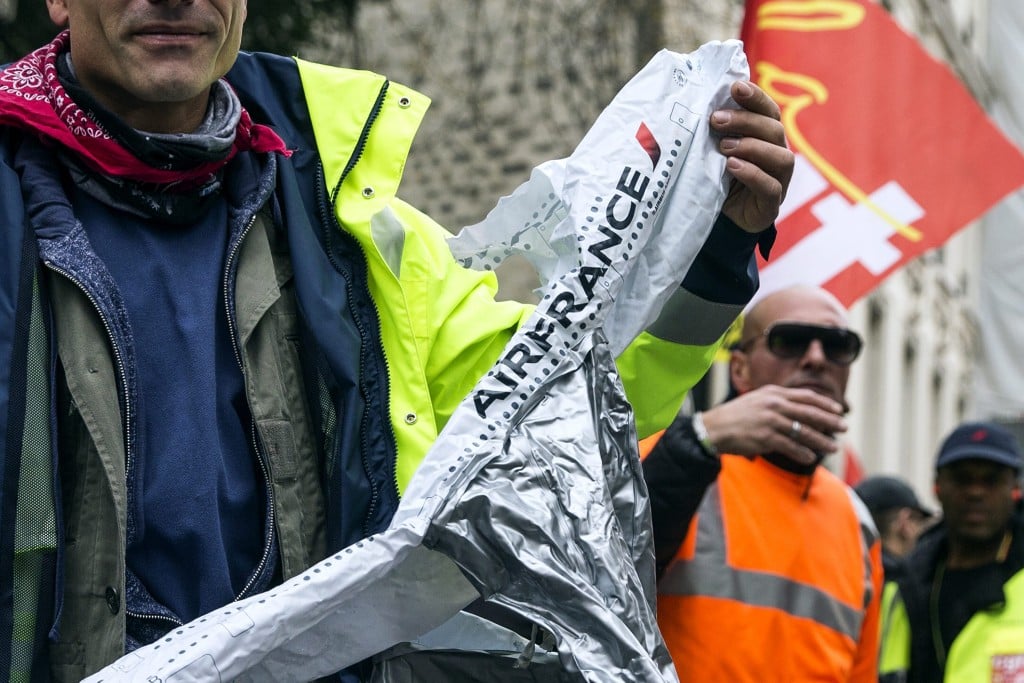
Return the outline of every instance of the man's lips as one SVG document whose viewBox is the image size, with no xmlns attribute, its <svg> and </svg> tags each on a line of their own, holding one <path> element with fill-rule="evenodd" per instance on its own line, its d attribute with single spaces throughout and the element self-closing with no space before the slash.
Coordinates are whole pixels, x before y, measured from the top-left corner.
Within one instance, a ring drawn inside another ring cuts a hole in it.
<svg viewBox="0 0 1024 683">
<path fill-rule="evenodd" d="M 177 24 L 153 24 L 139 27 L 132 31 L 133 37 L 145 41 L 170 42 L 183 42 L 192 41 L 206 36 L 209 32 L 200 26 Z"/>
<path fill-rule="evenodd" d="M 135 34 L 135 35 L 140 37 L 147 38 L 153 37 L 160 38 L 190 38 L 205 35 L 199 32 L 179 31 L 146 31 Z"/>
<path fill-rule="evenodd" d="M 990 519 L 990 515 L 986 510 L 974 508 L 972 509 L 964 510 L 961 517 L 964 523 L 974 526 L 987 524 Z"/>
</svg>

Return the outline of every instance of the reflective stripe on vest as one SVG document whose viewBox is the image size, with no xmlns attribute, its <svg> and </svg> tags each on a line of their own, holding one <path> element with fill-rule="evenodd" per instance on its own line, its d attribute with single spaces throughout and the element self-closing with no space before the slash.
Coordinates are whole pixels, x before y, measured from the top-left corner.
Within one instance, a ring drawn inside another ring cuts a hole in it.
<svg viewBox="0 0 1024 683">
<path fill-rule="evenodd" d="M 794 617 L 807 618 L 855 640 L 859 639 L 864 613 L 862 609 L 853 609 L 816 587 L 775 574 L 733 568 L 727 564 L 726 540 L 718 484 L 709 487 L 698 511 L 694 559 L 676 559 L 669 567 L 659 583 L 659 592 L 664 595 L 685 597 L 700 596 L 733 600 L 746 605 L 779 609 Z M 869 540 L 862 532 L 865 585 L 865 606 L 871 601 L 872 591 Z"/>
<path fill-rule="evenodd" d="M 872 579 L 873 568 L 871 554 L 871 548 L 879 538 L 879 536 L 870 513 L 866 506 L 852 488 L 847 487 L 846 491 L 859 520 L 860 536 L 862 555 L 864 566 L 864 598 L 863 605 L 866 610 L 874 597 L 874 585 Z"/>
</svg>

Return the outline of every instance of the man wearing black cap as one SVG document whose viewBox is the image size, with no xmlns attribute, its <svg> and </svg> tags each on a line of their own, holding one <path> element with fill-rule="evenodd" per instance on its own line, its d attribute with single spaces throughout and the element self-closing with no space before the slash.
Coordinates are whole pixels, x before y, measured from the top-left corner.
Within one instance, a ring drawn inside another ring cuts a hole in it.
<svg viewBox="0 0 1024 683">
<path fill-rule="evenodd" d="M 903 480 L 895 476 L 877 475 L 865 479 L 855 486 L 855 491 L 868 508 L 879 532 L 882 548 L 883 565 L 886 581 L 897 579 L 902 561 L 913 549 L 932 514 L 919 500 L 913 489 Z"/>
<path fill-rule="evenodd" d="M 993 423 L 973 422 L 958 426 L 943 442 L 936 461 L 935 492 L 943 510 L 943 521 L 923 536 L 908 559 L 903 576 L 898 580 L 900 600 L 885 617 L 883 650 L 881 662 L 882 681 L 934 682 L 941 681 L 1024 681 L 1024 515 L 1021 508 L 1020 474 L 1024 461 L 1013 434 Z"/>
</svg>

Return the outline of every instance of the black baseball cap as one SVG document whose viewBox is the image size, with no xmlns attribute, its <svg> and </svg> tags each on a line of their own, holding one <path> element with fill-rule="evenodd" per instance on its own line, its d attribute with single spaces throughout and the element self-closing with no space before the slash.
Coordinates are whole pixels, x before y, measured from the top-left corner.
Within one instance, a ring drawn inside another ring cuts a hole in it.
<svg viewBox="0 0 1024 683">
<path fill-rule="evenodd" d="M 956 462 L 969 459 L 985 460 L 1007 466 L 1019 472 L 1024 464 L 1019 445 L 1011 432 L 995 423 L 985 422 L 968 422 L 959 426 L 950 433 L 942 443 L 935 464 L 937 469 Z"/>
<path fill-rule="evenodd" d="M 912 488 L 905 482 L 897 477 L 882 475 L 867 477 L 853 488 L 873 516 L 890 509 L 910 508 L 930 517 L 933 513 L 922 505 Z"/>
</svg>

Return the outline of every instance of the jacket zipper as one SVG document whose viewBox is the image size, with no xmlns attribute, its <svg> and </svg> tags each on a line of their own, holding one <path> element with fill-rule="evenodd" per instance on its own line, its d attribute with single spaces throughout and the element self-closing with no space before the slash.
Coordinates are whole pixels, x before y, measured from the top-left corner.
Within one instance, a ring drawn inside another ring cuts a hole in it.
<svg viewBox="0 0 1024 683">
<path fill-rule="evenodd" d="M 134 464 L 134 445 L 132 436 L 133 408 L 128 393 L 127 376 L 121 351 L 114 337 L 111 326 L 94 296 L 88 290 L 81 281 L 65 270 L 48 261 L 44 261 L 47 268 L 74 283 L 90 302 L 100 318 L 114 354 L 114 358 L 118 376 L 120 381 L 120 394 L 124 404 L 124 431 L 126 459 L 126 482 L 130 482 L 130 477 Z"/>
<path fill-rule="evenodd" d="M 370 131 L 379 115 L 384 103 L 390 82 L 385 80 L 365 123 L 350 157 L 328 200 L 324 195 L 326 186 L 322 161 L 317 162 L 317 192 L 322 223 L 325 228 L 326 252 L 329 260 L 338 273 L 345 275 L 334 255 L 334 244 L 332 226 L 341 234 L 347 234 L 337 220 L 333 209 L 336 205 L 337 197 L 345 180 L 363 154 Z M 386 380 L 385 409 L 389 411 L 385 421 L 392 452 L 389 474 L 396 500 L 400 498 L 396 467 L 397 451 L 395 436 L 390 416 L 391 375 L 387 363 L 387 359 L 382 355 L 385 364 L 384 373 Z M 372 518 L 380 501 L 380 493 L 376 486 L 372 486 L 370 505 L 364 518 L 363 533 L 369 536 L 368 520 Z M 370 471 L 367 460 L 368 446 L 366 433 L 362 430 L 360 438 L 361 456 L 365 471 Z M 354 316 L 355 324 L 362 338 L 366 338 L 367 332 L 359 316 Z M 380 319 L 379 309 L 375 301 L 369 296 L 376 318 Z M 367 259 L 365 252 L 356 240 L 352 239 L 362 254 L 365 263 Z"/>
<path fill-rule="evenodd" d="M 369 113 L 349 159 L 338 181 L 331 194 L 330 201 L 331 206 L 335 205 L 342 184 L 363 154 L 370 131 L 381 111 L 390 85 L 389 81 L 385 80 Z"/>
<path fill-rule="evenodd" d="M 236 601 L 246 596 L 264 570 L 269 560 L 272 546 L 271 540 L 276 524 L 276 504 L 268 466 L 260 448 L 255 420 L 252 420 L 250 431 L 251 444 L 263 477 L 269 510 L 263 550 L 259 563 L 247 582 L 235 598 Z M 230 338 L 236 361 L 240 370 L 245 378 L 245 369 L 238 339 L 236 323 L 231 313 L 229 294 L 229 276 L 233 263 L 242 243 L 256 221 L 255 211 L 234 244 L 225 261 L 224 275 L 222 288 Z"/>
<path fill-rule="evenodd" d="M 157 622 L 162 622 L 166 624 L 171 624 L 171 628 L 183 626 L 183 622 L 177 618 L 161 615 L 135 612 L 126 608 L 125 615 L 137 620 L 142 620 L 156 623 Z M 124 601 L 127 605 L 127 600 Z"/>
</svg>

